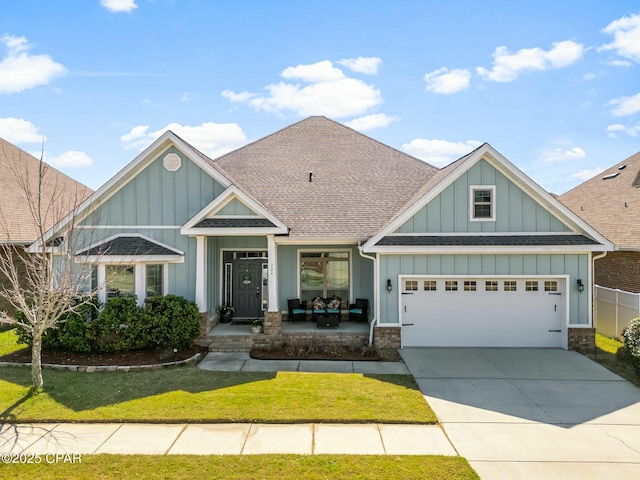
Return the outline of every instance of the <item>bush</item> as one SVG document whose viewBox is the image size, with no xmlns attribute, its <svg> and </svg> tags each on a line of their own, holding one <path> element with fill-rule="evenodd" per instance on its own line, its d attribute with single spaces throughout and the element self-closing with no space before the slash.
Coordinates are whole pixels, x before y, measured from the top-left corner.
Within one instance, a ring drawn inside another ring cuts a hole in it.
<svg viewBox="0 0 640 480">
<path fill-rule="evenodd" d="M 630 320 L 627 326 L 623 331 L 624 345 L 624 356 L 628 362 L 632 365 L 636 372 L 636 374 L 640 376 L 640 317 Z"/>
<path fill-rule="evenodd" d="M 92 350 L 100 352 L 113 353 L 145 348 L 151 344 L 149 332 L 149 321 L 145 310 L 137 305 L 135 296 L 128 296 L 124 297 L 114 297 L 108 300 L 104 308 L 92 324 L 91 332 Z"/>
<path fill-rule="evenodd" d="M 200 315 L 196 304 L 182 297 L 173 295 L 150 297 L 145 302 L 145 308 L 150 320 L 152 332 L 151 336 L 154 344 L 161 347 L 174 349 L 178 351 L 185 350 L 191 347 L 200 330 Z"/>
</svg>

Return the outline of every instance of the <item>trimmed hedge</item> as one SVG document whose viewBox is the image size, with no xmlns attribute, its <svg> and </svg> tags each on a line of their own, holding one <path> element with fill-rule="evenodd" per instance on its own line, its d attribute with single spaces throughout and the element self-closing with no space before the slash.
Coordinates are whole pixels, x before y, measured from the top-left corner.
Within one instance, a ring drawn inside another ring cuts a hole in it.
<svg viewBox="0 0 640 480">
<path fill-rule="evenodd" d="M 77 312 L 67 314 L 61 323 L 45 332 L 43 339 L 43 349 L 91 353 L 114 353 L 152 348 L 172 349 L 178 351 L 189 349 L 198 335 L 200 327 L 200 315 L 196 304 L 182 297 L 171 295 L 148 298 L 143 306 L 137 306 L 136 296 L 118 297 L 111 298 L 100 311 L 100 303 L 94 299 L 90 302 L 79 307 Z M 31 345 L 31 335 L 19 326 L 17 330 L 19 343 Z M 18 312 L 16 316 L 24 316 L 23 312 Z"/>
<path fill-rule="evenodd" d="M 631 319 L 622 334 L 624 339 L 624 357 L 633 367 L 637 375 L 640 377 L 640 317 Z"/>
</svg>

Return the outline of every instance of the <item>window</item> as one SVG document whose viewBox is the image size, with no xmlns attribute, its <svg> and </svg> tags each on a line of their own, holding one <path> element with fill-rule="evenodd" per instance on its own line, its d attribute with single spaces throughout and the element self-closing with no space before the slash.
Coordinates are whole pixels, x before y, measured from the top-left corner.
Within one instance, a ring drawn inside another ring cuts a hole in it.
<svg viewBox="0 0 640 480">
<path fill-rule="evenodd" d="M 157 296 L 163 295 L 163 265 L 159 264 L 146 265 L 146 297 Z"/>
<path fill-rule="evenodd" d="M 558 282 L 556 281 L 545 281 L 544 284 L 544 291 L 547 292 L 557 292 L 558 290 Z"/>
<path fill-rule="evenodd" d="M 416 280 L 406 280 L 405 283 L 405 291 L 417 291 L 418 289 L 418 281 Z"/>
<path fill-rule="evenodd" d="M 119 296 L 130 296 L 135 295 L 134 281 L 135 267 L 133 266 L 109 265 L 105 265 L 106 293 L 107 299 Z"/>
<path fill-rule="evenodd" d="M 344 301 L 348 300 L 350 284 L 349 259 L 350 252 L 346 251 L 340 252 L 300 252 L 300 285 L 301 295 L 303 299 L 311 299 L 318 296 L 325 298 L 329 298 L 335 295 Z"/>
<path fill-rule="evenodd" d="M 437 284 L 435 280 L 427 280 L 425 281 L 424 282 L 424 291 L 436 291 L 437 289 Z"/>
<path fill-rule="evenodd" d="M 525 290 L 528 291 L 532 292 L 534 291 L 538 291 L 538 282 L 536 281 L 526 281 L 525 284 Z"/>
<path fill-rule="evenodd" d="M 470 221 L 495 221 L 495 186 L 472 186 L 470 190 Z"/>
<path fill-rule="evenodd" d="M 445 291 L 457 291 L 458 289 L 458 282 L 456 281 L 445 281 Z"/>
<path fill-rule="evenodd" d="M 464 281 L 464 291 L 476 291 L 477 286 L 476 281 Z"/>
<path fill-rule="evenodd" d="M 504 291 L 514 292 L 517 291 L 517 282 L 515 281 L 504 281 Z"/>
<path fill-rule="evenodd" d="M 486 281 L 485 284 L 485 291 L 498 291 L 498 282 L 496 281 Z"/>
</svg>

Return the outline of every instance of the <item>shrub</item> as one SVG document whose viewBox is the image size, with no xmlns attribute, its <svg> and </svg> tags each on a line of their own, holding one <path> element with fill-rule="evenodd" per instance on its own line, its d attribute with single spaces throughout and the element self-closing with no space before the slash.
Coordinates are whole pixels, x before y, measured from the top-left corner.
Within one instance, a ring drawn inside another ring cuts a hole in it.
<svg viewBox="0 0 640 480">
<path fill-rule="evenodd" d="M 200 315 L 196 304 L 182 297 L 173 295 L 150 297 L 145 302 L 145 307 L 151 326 L 151 337 L 154 344 L 161 347 L 175 349 L 179 351 L 189 349 L 200 332 Z"/>
<path fill-rule="evenodd" d="M 91 340 L 95 351 L 112 353 L 145 348 L 150 346 L 149 323 L 145 310 L 137 305 L 135 296 L 126 296 L 124 297 L 114 297 L 108 300 L 104 308 L 92 324 L 91 333 Z"/>
<path fill-rule="evenodd" d="M 627 326 L 623 331 L 624 345 L 624 356 L 631 365 L 632 365 L 636 372 L 636 374 L 640 376 L 640 317 L 630 320 Z"/>
</svg>

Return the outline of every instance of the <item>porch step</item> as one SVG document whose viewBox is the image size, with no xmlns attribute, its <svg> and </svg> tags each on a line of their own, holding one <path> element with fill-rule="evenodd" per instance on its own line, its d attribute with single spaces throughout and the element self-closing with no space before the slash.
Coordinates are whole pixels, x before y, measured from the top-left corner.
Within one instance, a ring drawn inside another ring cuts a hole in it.
<svg viewBox="0 0 640 480">
<path fill-rule="evenodd" d="M 255 342 L 260 340 L 264 336 L 259 334 L 253 335 L 253 334 L 246 335 L 213 336 L 206 337 L 209 342 L 208 350 L 212 352 L 249 352 L 253 346 Z"/>
</svg>

